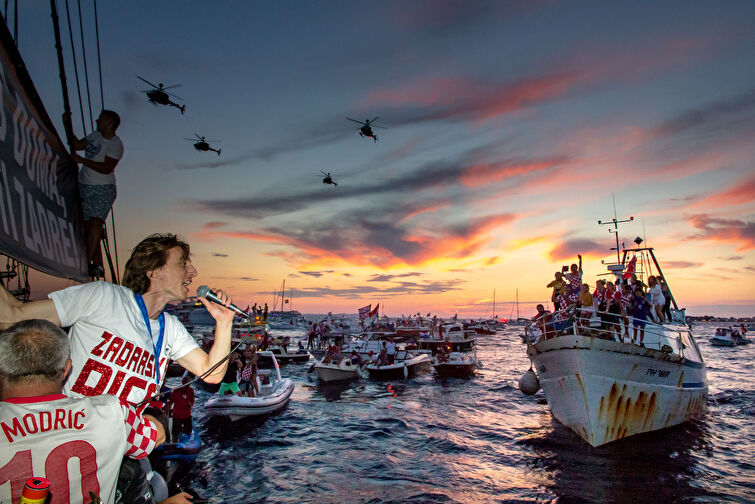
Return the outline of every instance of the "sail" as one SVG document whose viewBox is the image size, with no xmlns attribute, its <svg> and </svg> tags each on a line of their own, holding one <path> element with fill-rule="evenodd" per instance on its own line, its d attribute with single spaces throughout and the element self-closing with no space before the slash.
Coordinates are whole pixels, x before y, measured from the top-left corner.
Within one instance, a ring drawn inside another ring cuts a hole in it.
<svg viewBox="0 0 755 504">
<path fill-rule="evenodd" d="M 77 168 L 58 135 L 38 95 L 4 20 L 0 24 L 0 85 L 2 104 L 0 111 L 0 253 L 10 256 L 33 268 L 55 276 L 84 281 L 88 278 L 84 250 L 83 229 L 77 180 Z"/>
</svg>

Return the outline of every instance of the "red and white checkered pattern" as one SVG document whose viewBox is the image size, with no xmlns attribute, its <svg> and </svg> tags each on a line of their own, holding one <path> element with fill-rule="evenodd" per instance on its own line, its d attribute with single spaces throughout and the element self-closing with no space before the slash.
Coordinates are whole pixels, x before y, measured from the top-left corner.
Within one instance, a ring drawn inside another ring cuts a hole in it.
<svg viewBox="0 0 755 504">
<path fill-rule="evenodd" d="M 127 450 L 125 455 L 135 459 L 140 459 L 144 458 L 155 448 L 158 432 L 156 426 L 149 420 L 138 414 L 133 406 L 122 402 L 121 407 L 123 411 L 127 435 Z"/>
</svg>

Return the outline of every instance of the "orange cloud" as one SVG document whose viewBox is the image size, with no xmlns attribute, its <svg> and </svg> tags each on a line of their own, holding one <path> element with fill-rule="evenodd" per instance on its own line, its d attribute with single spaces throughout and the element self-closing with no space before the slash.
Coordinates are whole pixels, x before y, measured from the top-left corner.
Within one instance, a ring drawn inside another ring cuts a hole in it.
<svg viewBox="0 0 755 504">
<path fill-rule="evenodd" d="M 694 203 L 689 207 L 707 207 L 716 208 L 730 206 L 735 206 L 745 204 L 752 204 L 755 200 L 755 175 L 745 179 L 738 184 L 728 189 L 718 193 L 712 194 Z"/>
<path fill-rule="evenodd" d="M 687 220 L 690 224 L 702 232 L 696 235 L 689 236 L 688 239 L 702 239 L 710 241 L 736 245 L 735 251 L 746 251 L 755 248 L 755 222 L 749 222 L 736 219 L 724 219 L 712 217 L 706 214 L 691 215 Z"/>
</svg>

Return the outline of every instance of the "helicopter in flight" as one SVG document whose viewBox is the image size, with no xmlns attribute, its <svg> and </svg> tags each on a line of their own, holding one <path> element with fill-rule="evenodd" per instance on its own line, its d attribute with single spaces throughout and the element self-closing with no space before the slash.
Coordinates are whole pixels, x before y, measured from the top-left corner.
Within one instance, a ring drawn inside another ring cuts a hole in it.
<svg viewBox="0 0 755 504">
<path fill-rule="evenodd" d="M 347 117 L 346 119 L 357 123 L 362 125 L 359 130 L 360 136 L 373 138 L 375 144 L 378 140 L 377 134 L 373 132 L 372 127 L 377 128 L 386 129 L 385 127 L 379 126 L 374 125 L 374 123 L 379 117 L 377 116 L 372 119 L 367 119 L 363 122 Z"/>
<path fill-rule="evenodd" d="M 193 146 L 196 150 L 205 152 L 210 151 L 216 152 L 219 157 L 221 153 L 221 149 L 215 149 L 209 146 L 209 142 L 221 142 L 218 140 L 206 140 L 204 136 L 201 136 L 195 133 L 195 138 L 185 138 L 185 140 L 195 142 Z"/>
<path fill-rule="evenodd" d="M 165 87 L 162 83 L 156 85 L 137 75 L 138 78 L 154 88 L 150 90 L 143 90 L 142 92 L 146 93 L 148 98 L 149 102 L 155 105 L 159 104 L 163 105 L 176 107 L 180 110 L 182 115 L 184 114 L 186 107 L 185 105 L 180 105 L 170 100 L 170 96 L 180 100 L 183 99 L 174 94 L 166 92 L 167 90 L 181 86 L 180 84 Z"/>
<path fill-rule="evenodd" d="M 322 181 L 324 185 L 325 184 L 331 184 L 335 186 L 336 187 L 338 186 L 337 182 L 333 180 L 333 179 L 330 172 L 326 173 L 326 172 L 321 171 L 324 177 Z"/>
</svg>

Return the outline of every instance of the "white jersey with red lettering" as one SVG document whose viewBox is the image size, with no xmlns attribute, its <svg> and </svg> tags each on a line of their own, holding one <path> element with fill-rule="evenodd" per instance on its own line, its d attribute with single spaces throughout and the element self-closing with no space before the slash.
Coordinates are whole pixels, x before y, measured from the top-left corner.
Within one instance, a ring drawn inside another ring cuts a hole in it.
<svg viewBox="0 0 755 504">
<path fill-rule="evenodd" d="M 62 325 L 71 327 L 69 332 L 72 364 L 72 372 L 64 387 L 64 393 L 72 397 L 94 396 L 102 394 L 113 395 L 132 404 L 137 404 L 152 396 L 161 384 L 157 382 L 155 370 L 155 347 L 159 333 L 159 321 L 151 320 L 151 337 L 148 332 L 140 309 L 132 291 L 125 287 L 105 282 L 91 282 L 50 293 Z M 163 382 L 169 361 L 179 359 L 199 346 L 177 319 L 166 312 L 164 336 L 161 348 L 157 350 L 160 360 L 160 382 Z"/>
<path fill-rule="evenodd" d="M 0 503 L 17 503 L 27 480 L 32 477 L 43 477 L 51 481 L 51 504 L 89 503 L 89 491 L 96 492 L 105 502 L 114 503 L 117 480 L 123 456 L 142 459 L 155 447 L 157 432 L 151 422 L 138 414 L 132 406 L 124 404 L 111 395 L 86 398 L 72 398 L 57 394 L 48 396 L 7 399 L 0 402 Z"/>
</svg>

